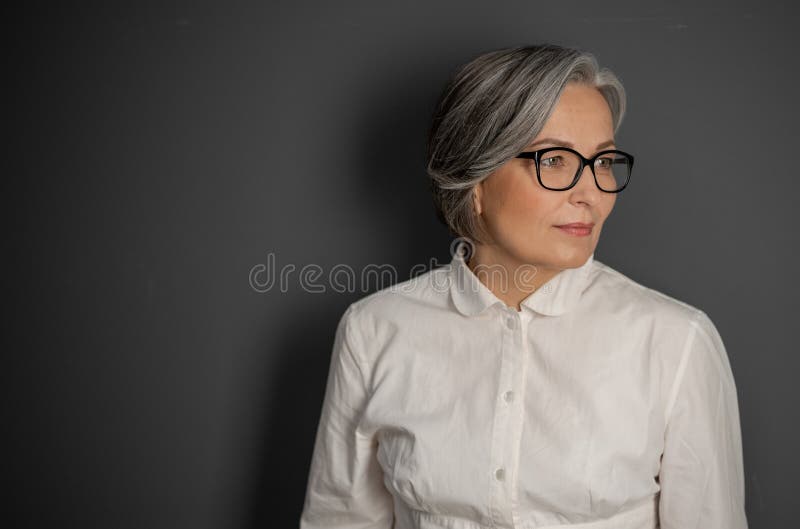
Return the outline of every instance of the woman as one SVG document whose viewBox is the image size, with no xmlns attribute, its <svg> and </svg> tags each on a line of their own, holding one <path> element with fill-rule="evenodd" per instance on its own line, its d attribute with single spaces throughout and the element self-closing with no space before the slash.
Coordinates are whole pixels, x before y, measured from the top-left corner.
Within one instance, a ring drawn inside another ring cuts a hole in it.
<svg viewBox="0 0 800 529">
<path fill-rule="evenodd" d="M 435 115 L 429 141 L 428 170 L 439 215 L 458 238 L 451 266 L 434 269 L 416 278 L 372 294 L 350 305 L 338 324 L 300 528 L 531 528 L 578 527 L 582 529 L 746 529 L 741 441 L 736 388 L 724 345 L 712 321 L 701 310 L 637 283 L 593 258 L 602 226 L 629 180 L 634 157 L 618 149 L 613 136 L 625 112 L 625 93 L 618 79 L 586 53 L 549 44 L 485 53 L 462 68 L 448 86 Z"/>
</svg>

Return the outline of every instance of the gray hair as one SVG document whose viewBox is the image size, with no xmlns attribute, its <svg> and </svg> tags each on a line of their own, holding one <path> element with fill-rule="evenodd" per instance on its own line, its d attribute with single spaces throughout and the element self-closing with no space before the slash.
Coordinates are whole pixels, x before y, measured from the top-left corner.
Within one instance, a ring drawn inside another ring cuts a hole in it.
<svg viewBox="0 0 800 529">
<path fill-rule="evenodd" d="M 596 58 L 590 53 L 551 44 L 497 50 L 479 56 L 460 68 L 445 89 L 434 114 L 427 145 L 427 172 L 431 179 L 431 189 L 438 218 L 456 235 L 480 242 L 483 238 L 478 216 L 475 212 L 472 197 L 473 187 L 523 150 L 542 130 L 567 83 L 576 82 L 596 87 L 609 104 L 615 133 L 625 113 L 626 99 L 624 88 L 618 78 L 608 69 L 599 67 Z"/>
</svg>

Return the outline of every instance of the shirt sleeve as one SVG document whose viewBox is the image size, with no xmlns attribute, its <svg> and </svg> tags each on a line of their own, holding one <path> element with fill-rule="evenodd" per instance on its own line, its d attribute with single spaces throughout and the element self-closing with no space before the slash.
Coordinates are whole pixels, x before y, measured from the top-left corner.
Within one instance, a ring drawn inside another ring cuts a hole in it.
<svg viewBox="0 0 800 529">
<path fill-rule="evenodd" d="M 736 387 L 726 351 L 719 333 L 707 315 L 700 310 L 691 324 L 668 403 L 664 447 L 659 475 L 660 491 L 659 515 L 661 529 L 747 529 L 740 423 Z"/>
<path fill-rule="evenodd" d="M 358 529 L 362 528 L 379 529 L 393 527 L 393 498 L 383 483 L 383 472 L 376 458 L 377 441 L 359 432 L 359 423 L 369 397 L 364 374 L 366 367 L 355 354 L 359 344 L 353 330 L 351 305 L 341 318 L 336 331 L 321 414 L 316 434 L 305 499 L 300 521 L 300 529 Z"/>
</svg>

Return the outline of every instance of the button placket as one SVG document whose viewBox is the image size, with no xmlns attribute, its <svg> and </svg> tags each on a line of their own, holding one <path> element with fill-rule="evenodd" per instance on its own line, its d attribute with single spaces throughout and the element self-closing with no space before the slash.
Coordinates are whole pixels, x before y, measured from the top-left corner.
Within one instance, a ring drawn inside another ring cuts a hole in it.
<svg viewBox="0 0 800 529">
<path fill-rule="evenodd" d="M 489 470 L 491 478 L 490 515 L 494 525 L 498 527 L 513 527 L 514 519 L 512 498 L 514 493 L 510 489 L 512 484 L 508 482 L 513 475 L 510 467 L 512 463 L 516 425 L 508 395 L 516 380 L 516 374 L 519 370 L 520 352 L 518 316 L 505 309 L 499 316 L 500 325 L 505 328 L 499 335 L 501 343 L 501 358 L 500 375 L 498 381 L 498 396 L 495 402 L 495 417 L 493 423 L 490 464 Z"/>
<path fill-rule="evenodd" d="M 513 331 L 517 326 L 517 311 L 513 311 L 510 309 L 507 310 L 508 313 L 505 317 L 505 324 L 508 329 Z M 505 403 L 509 404 L 513 401 L 514 395 L 513 391 L 509 389 L 503 393 L 503 399 Z M 512 342 L 516 342 L 516 335 L 512 341 Z"/>
<path fill-rule="evenodd" d="M 517 340 L 514 344 L 518 346 L 519 369 L 515 370 L 513 379 L 515 391 L 509 390 L 504 395 L 512 400 L 519 400 L 520 404 L 514 406 L 508 405 L 510 412 L 509 444 L 507 470 L 506 474 L 511 498 L 511 514 L 512 522 L 515 527 L 523 524 L 516 507 L 518 503 L 518 493 L 519 467 L 523 424 L 525 416 L 523 406 L 527 377 L 527 371 L 530 360 L 530 347 L 527 336 L 534 316 L 530 311 L 519 312 L 520 320 L 520 330 L 517 334 Z"/>
</svg>

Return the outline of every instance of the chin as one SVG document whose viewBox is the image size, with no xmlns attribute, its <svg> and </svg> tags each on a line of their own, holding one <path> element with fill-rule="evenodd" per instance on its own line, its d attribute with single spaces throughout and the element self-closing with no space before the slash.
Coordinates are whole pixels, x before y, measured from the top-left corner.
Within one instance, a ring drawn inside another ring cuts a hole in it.
<svg viewBox="0 0 800 529">
<path fill-rule="evenodd" d="M 593 252 L 596 245 L 596 241 L 575 241 L 571 243 L 560 240 L 548 240 L 540 238 L 531 237 L 524 241 L 518 241 L 516 245 L 508 245 L 509 252 L 521 261 L 552 269 L 559 270 L 570 268 L 577 268 L 585 264 L 589 257 Z M 538 244 L 531 245 L 531 241 L 538 241 Z"/>
<path fill-rule="evenodd" d="M 553 253 L 558 256 L 555 260 L 554 267 L 560 269 L 573 268 L 577 268 L 585 264 L 592 253 L 594 247 L 590 248 L 567 248 Z"/>
</svg>

